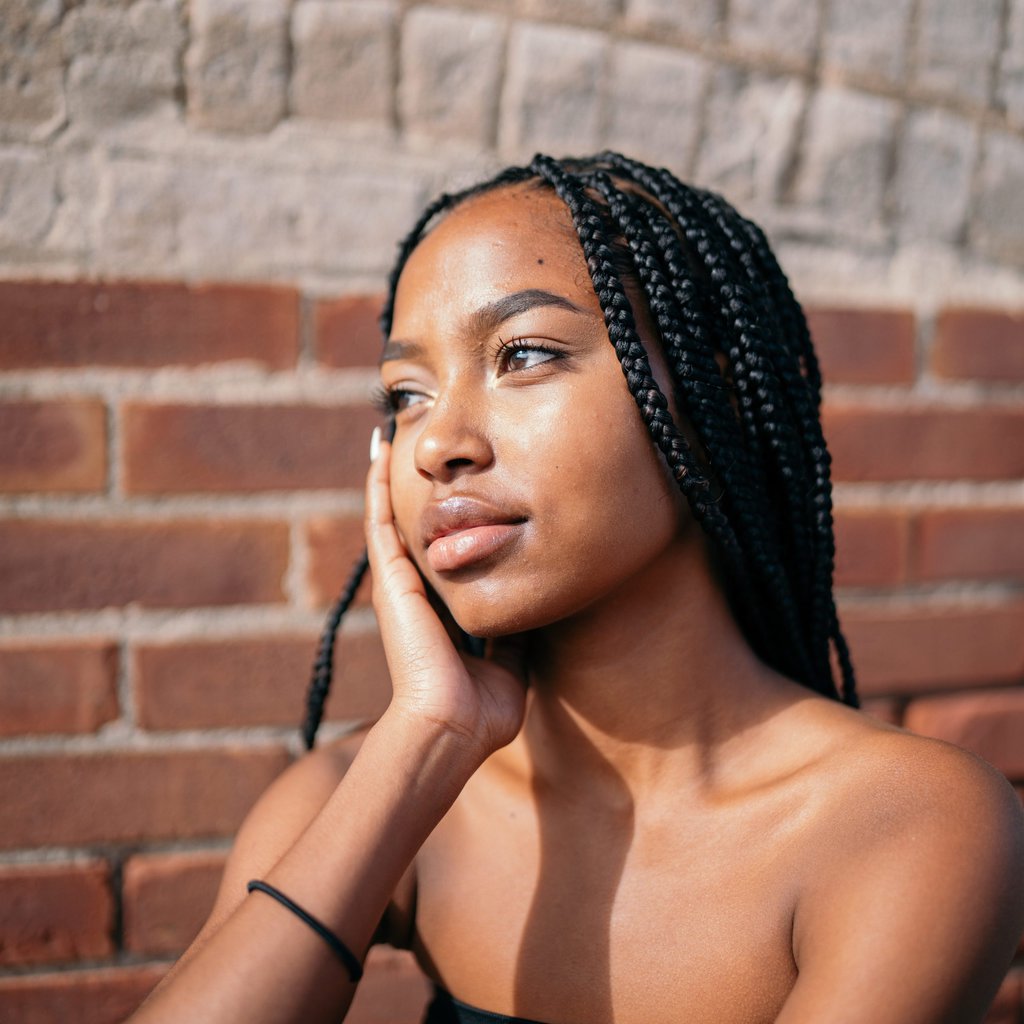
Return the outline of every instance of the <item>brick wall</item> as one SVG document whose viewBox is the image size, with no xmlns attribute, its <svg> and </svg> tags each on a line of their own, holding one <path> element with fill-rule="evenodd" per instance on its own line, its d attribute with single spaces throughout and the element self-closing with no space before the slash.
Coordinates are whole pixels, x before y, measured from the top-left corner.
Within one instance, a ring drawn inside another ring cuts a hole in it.
<svg viewBox="0 0 1024 1024">
<path fill-rule="evenodd" d="M 298 750 L 294 728 L 321 615 L 359 547 L 360 486 L 372 417 L 364 403 L 377 353 L 376 299 L 394 244 L 428 193 L 544 147 L 560 153 L 612 144 L 721 190 L 765 224 L 811 313 L 827 379 L 825 422 L 835 461 L 839 600 L 864 695 L 873 714 L 974 749 L 1024 787 L 1024 0 L 873 0 L 855 4 L 831 0 L 592 0 L 467 0 L 442 6 L 395 0 L 65 0 L 0 0 L 0 1020 L 107 1024 L 129 1013 L 204 919 L 233 831 L 256 796 Z M 346 623 L 344 684 L 332 698 L 328 733 L 380 710 L 387 697 L 382 656 L 365 599 Z M 361 992 L 357 1021 L 413 1020 L 424 989 L 402 957 L 384 954 Z M 1024 949 L 989 1018 L 1000 1024 L 1023 1021 Z"/>
</svg>

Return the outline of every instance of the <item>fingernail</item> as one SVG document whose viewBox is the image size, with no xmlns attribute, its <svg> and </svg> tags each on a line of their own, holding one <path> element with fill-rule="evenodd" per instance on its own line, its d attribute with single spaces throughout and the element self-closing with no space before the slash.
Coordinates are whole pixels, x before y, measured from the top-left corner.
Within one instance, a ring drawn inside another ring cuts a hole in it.
<svg viewBox="0 0 1024 1024">
<path fill-rule="evenodd" d="M 369 456 L 371 463 L 375 462 L 378 456 L 380 447 L 381 431 L 380 426 L 376 426 L 373 431 L 371 436 Z"/>
</svg>

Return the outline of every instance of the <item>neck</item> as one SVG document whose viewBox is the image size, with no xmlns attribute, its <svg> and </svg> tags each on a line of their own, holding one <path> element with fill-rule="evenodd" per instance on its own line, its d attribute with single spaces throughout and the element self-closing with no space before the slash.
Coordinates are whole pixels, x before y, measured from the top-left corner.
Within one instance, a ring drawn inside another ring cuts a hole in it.
<svg viewBox="0 0 1024 1024">
<path fill-rule="evenodd" d="M 676 793 L 681 784 L 713 787 L 727 747 L 742 744 L 744 735 L 801 692 L 757 659 L 736 624 L 726 600 L 712 574 L 701 540 L 692 536 L 624 588 L 572 618 L 537 632 L 531 642 L 531 699 L 524 735 L 535 775 L 594 792 L 604 781 L 610 794 L 627 790 L 633 800 L 669 785 Z"/>
</svg>

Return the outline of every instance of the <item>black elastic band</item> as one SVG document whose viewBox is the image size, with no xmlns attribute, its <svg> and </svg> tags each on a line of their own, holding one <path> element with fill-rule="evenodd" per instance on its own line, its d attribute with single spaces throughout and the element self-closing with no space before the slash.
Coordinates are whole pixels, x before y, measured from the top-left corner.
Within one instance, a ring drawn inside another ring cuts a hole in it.
<svg viewBox="0 0 1024 1024">
<path fill-rule="evenodd" d="M 322 938 L 344 965 L 353 983 L 357 983 L 363 975 L 363 967 L 359 960 L 335 934 L 318 920 L 276 888 L 258 879 L 248 881 L 247 888 L 248 893 L 258 890 L 272 897 L 296 915 Z"/>
</svg>

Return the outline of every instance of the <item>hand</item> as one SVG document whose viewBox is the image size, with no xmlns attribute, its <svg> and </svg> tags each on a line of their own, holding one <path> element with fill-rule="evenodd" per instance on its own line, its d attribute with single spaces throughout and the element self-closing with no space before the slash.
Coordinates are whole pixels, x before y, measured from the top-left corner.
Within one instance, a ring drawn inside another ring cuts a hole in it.
<svg viewBox="0 0 1024 1024">
<path fill-rule="evenodd" d="M 440 612 L 433 607 L 425 583 L 402 543 L 394 522 L 390 493 L 390 444 L 382 440 L 367 478 L 365 530 L 373 579 L 373 602 L 382 636 L 393 687 L 392 710 L 442 727 L 471 741 L 484 757 L 511 741 L 520 729 L 525 709 L 526 675 L 522 637 L 490 641 L 484 659 L 457 650 L 443 617 L 453 624 L 446 610 Z"/>
</svg>

